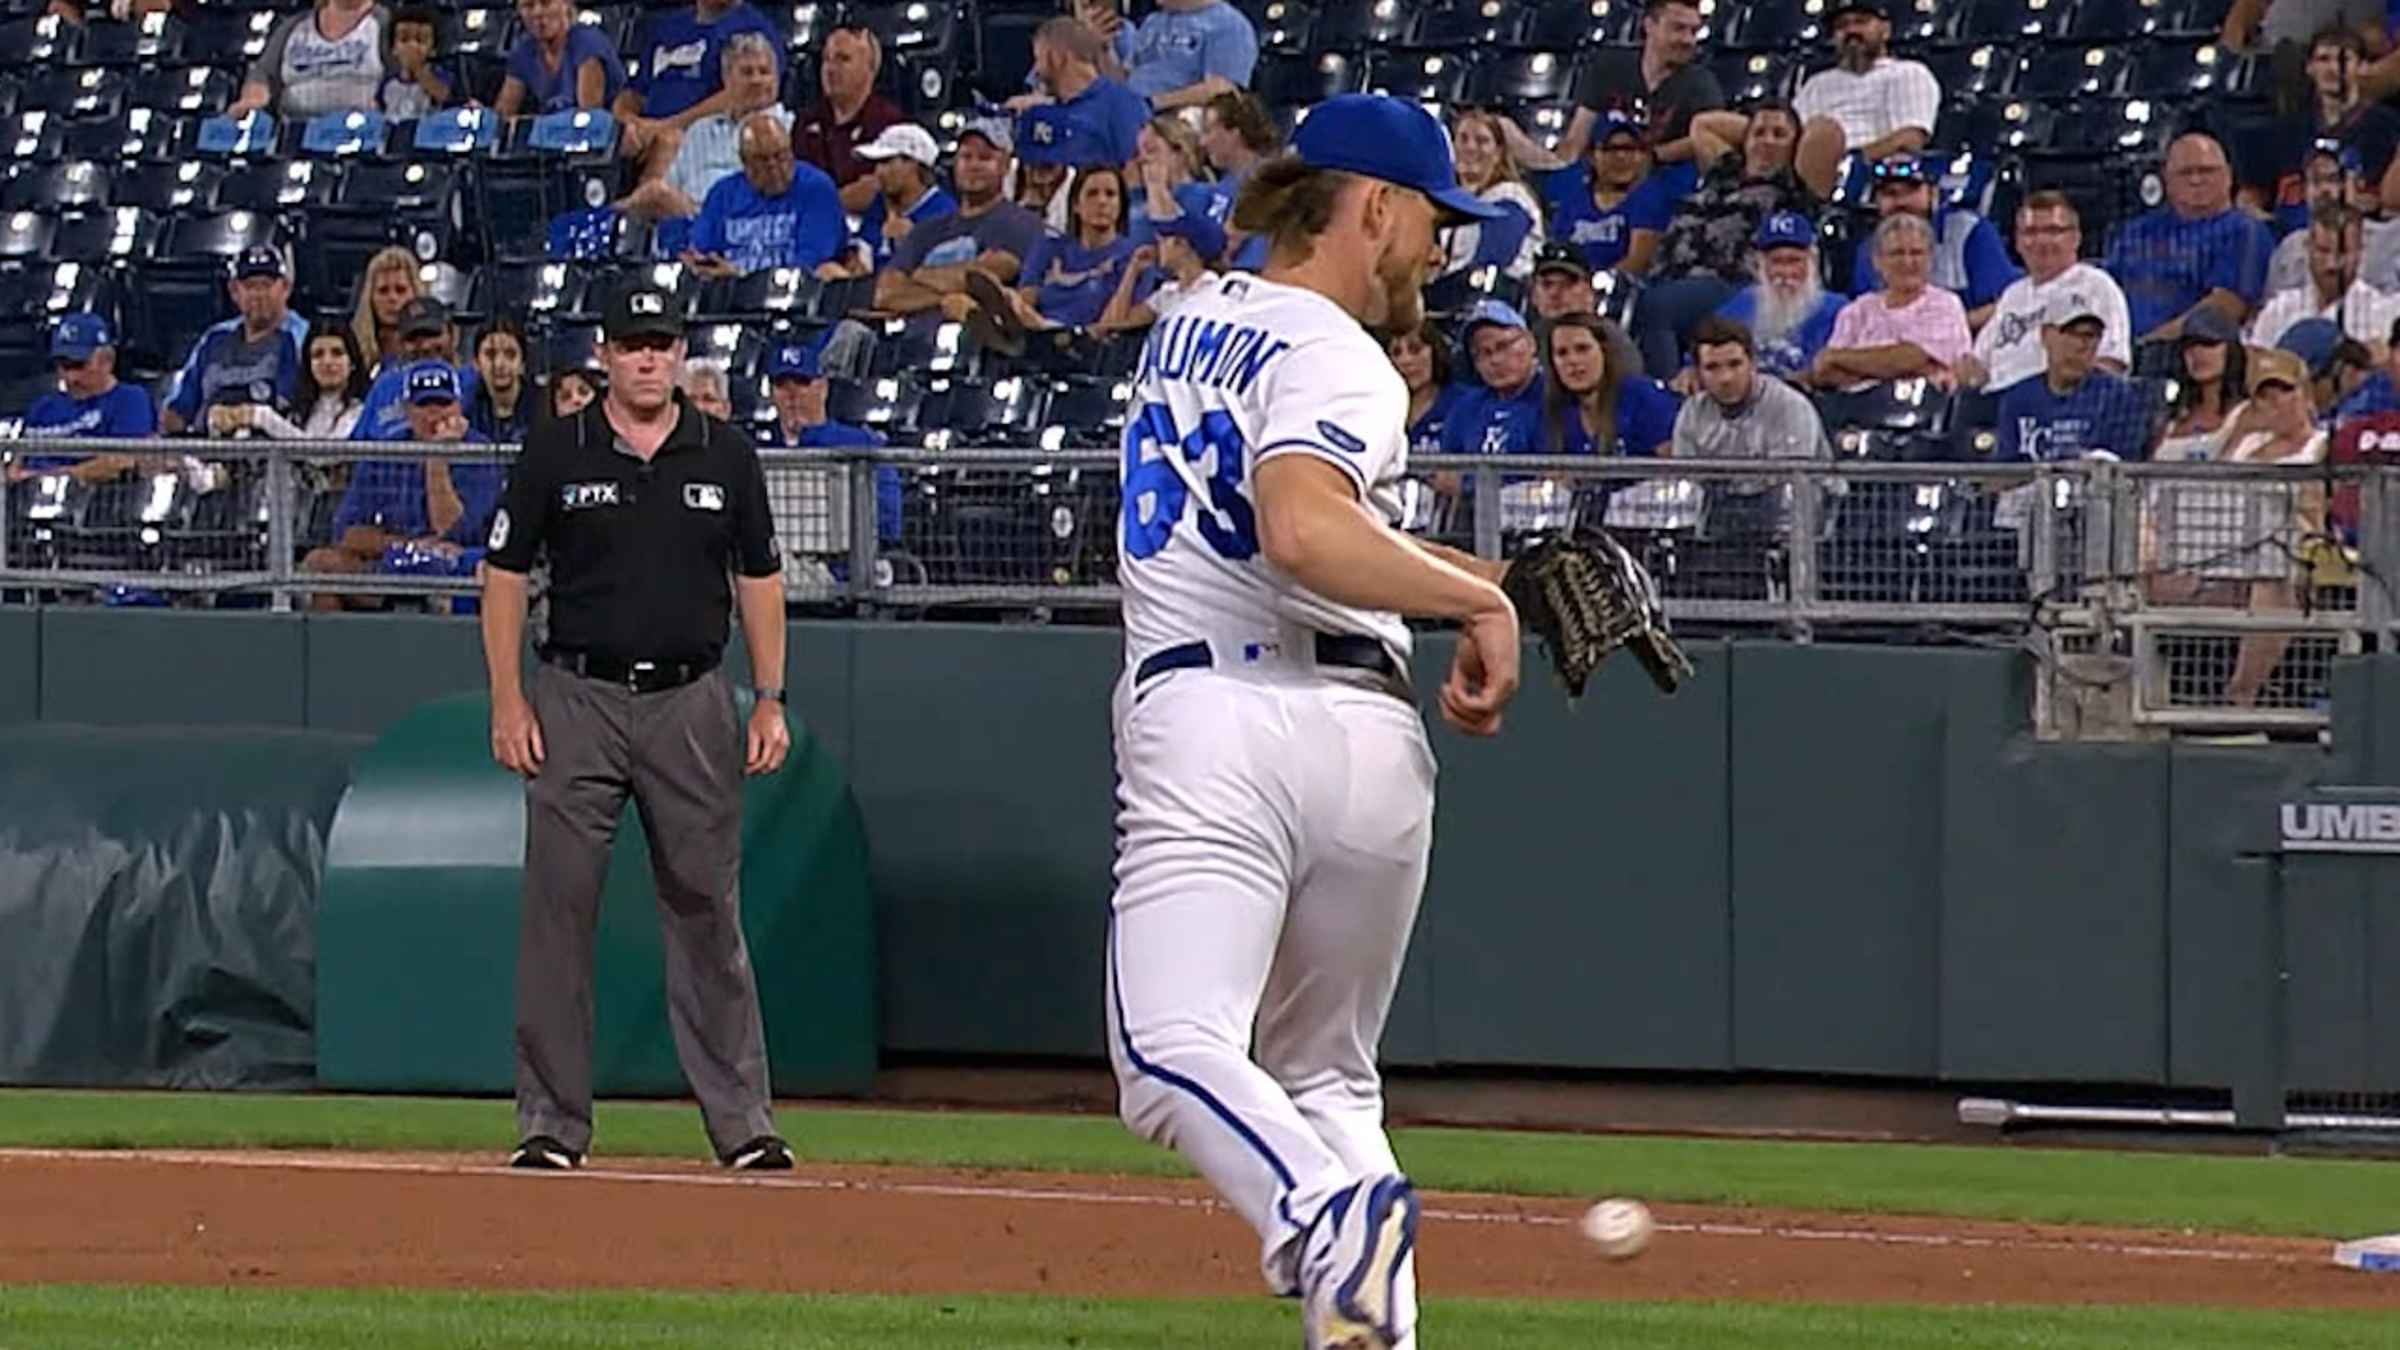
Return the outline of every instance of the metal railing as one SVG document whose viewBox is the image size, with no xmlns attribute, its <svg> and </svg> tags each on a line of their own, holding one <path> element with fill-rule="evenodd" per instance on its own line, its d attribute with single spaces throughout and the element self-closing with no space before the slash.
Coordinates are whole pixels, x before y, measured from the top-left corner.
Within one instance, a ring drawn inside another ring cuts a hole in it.
<svg viewBox="0 0 2400 1350">
<path fill-rule="evenodd" d="M 2388 579 L 2400 573 L 2397 471 L 2365 466 L 1708 462 L 1516 456 L 1416 458 L 1398 496 L 1407 529 L 1491 557 L 1506 557 L 1527 537 L 1581 523 L 1605 524 L 1648 561 L 1678 624 L 1707 631 L 1772 631 L 1800 640 L 1848 634 L 2022 644 L 2043 660 L 2042 696 L 2088 704 L 2094 687 L 2109 689 L 2116 720 L 2140 727 L 2218 728 L 2319 725 L 2331 656 L 2383 641 L 2400 617 Z M 475 545 L 514 447 L 248 440 L 159 442 L 56 440 L 11 445 L 6 530 L 0 530 L 0 593 L 54 596 L 126 587 L 178 604 L 236 592 L 281 609 L 327 596 L 434 599 L 472 594 Z M 1121 455 L 1097 449 L 762 451 L 790 600 L 875 613 L 994 610 L 1104 613 L 1115 606 Z M 346 547 L 331 526 L 350 479 L 440 458 L 473 521 L 453 528 L 450 546 Z M 131 455 L 130 471 L 109 484 L 78 483 L 53 470 L 22 477 L 24 457 Z"/>
</svg>

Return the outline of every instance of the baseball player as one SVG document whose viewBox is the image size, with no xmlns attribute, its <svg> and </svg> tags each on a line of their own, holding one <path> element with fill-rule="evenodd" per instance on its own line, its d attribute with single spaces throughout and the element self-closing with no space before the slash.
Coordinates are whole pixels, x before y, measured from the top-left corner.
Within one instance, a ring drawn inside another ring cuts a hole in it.
<svg viewBox="0 0 2400 1350">
<path fill-rule="evenodd" d="M 1459 187 L 1446 136 L 1425 111 L 1393 98 L 1350 94 L 1321 103 L 1305 118 L 1289 155 L 1257 168 L 1234 209 L 1237 228 L 1272 239 L 1269 267 L 1213 281 L 1153 329 L 1142 356 L 1125 442 L 1121 564 L 1127 663 L 1114 697 L 1119 839 L 1106 997 L 1122 1117 L 1135 1132 L 1181 1150 L 1261 1234 L 1263 1275 L 1277 1294 L 1300 1296 L 1310 1347 L 1388 1347 L 1412 1344 L 1417 1200 L 1385 1136 L 1376 1052 L 1418 907 L 1431 839 L 1434 763 L 1410 687 L 1408 615 L 1458 620 L 1463 640 L 1440 698 L 1444 717 L 1467 734 L 1493 735 L 1518 682 L 1519 626 L 1495 566 L 1397 531 L 1409 395 L 1374 334 L 1415 330 L 1439 227 L 1496 213 Z"/>
</svg>

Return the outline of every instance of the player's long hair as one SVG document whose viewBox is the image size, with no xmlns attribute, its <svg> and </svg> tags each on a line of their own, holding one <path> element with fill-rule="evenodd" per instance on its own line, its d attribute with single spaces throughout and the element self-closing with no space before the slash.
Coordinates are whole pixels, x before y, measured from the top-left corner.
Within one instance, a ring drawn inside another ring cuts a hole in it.
<svg viewBox="0 0 2400 1350">
<path fill-rule="evenodd" d="M 1552 454 L 1567 454 L 1567 430 L 1571 421 L 1581 415 L 1586 397 L 1592 399 L 1593 420 L 1599 429 L 1591 436 L 1597 454 L 1614 455 L 1617 449 L 1614 431 L 1618 395 L 1624 381 L 1642 369 L 1638 350 L 1615 322 L 1592 314 L 1569 313 L 1548 321 L 1537 335 L 1544 382 L 1543 450 Z M 1598 387 L 1586 396 L 1567 391 L 1553 356 L 1553 342 L 1558 331 L 1571 327 L 1588 332 L 1603 350 L 1603 370 Z"/>
<path fill-rule="evenodd" d="M 1229 221 L 1237 232 L 1268 237 L 1275 263 L 1301 262 L 1312 251 L 1316 240 L 1329 227 L 1347 176 L 1337 171 L 1312 168 L 1289 153 L 1260 163 L 1242 187 Z"/>
</svg>

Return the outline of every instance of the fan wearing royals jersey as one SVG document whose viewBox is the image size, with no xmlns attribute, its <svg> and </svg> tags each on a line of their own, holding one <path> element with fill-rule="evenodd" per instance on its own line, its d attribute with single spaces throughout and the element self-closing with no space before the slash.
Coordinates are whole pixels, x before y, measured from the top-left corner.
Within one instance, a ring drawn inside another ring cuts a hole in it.
<svg viewBox="0 0 2400 1350">
<path fill-rule="evenodd" d="M 1286 155 L 1258 167 L 1236 203 L 1234 227 L 1270 239 L 1268 267 L 1219 279 L 1154 328 L 1141 358 L 1126 434 L 1120 559 L 1127 664 L 1114 698 L 1119 836 L 1105 1006 L 1123 1119 L 1141 1136 L 1177 1147 L 1257 1231 L 1268 1288 L 1301 1298 L 1306 1343 L 1321 1350 L 1414 1345 L 1417 1198 L 1386 1137 L 1376 1053 L 1421 896 L 1431 839 L 1434 765 L 1411 683 L 1409 615 L 1459 622 L 1457 654 L 1438 700 L 1445 719 L 1468 735 L 1494 735 L 1518 682 L 1519 623 L 1495 564 L 1412 539 L 1396 529 L 1407 458 L 1408 390 L 1374 335 L 1415 329 L 1441 226 L 1498 214 L 1460 186 L 1442 128 L 1420 107 L 1381 96 L 1346 94 L 1315 107 Z"/>
</svg>

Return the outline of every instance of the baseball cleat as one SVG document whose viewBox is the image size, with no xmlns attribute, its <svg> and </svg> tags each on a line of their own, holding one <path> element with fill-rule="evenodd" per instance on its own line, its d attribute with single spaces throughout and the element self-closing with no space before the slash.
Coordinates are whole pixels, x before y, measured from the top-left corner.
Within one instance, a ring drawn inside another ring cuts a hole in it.
<svg viewBox="0 0 2400 1350">
<path fill-rule="evenodd" d="M 571 1171 L 581 1166 L 582 1155 L 549 1135 L 534 1135 L 523 1140 L 509 1157 L 508 1164 L 512 1169 Z"/>
<path fill-rule="evenodd" d="M 762 1135 L 756 1137 L 724 1156 L 723 1163 L 728 1169 L 740 1171 L 775 1171 L 792 1170 L 795 1165 L 794 1155 L 786 1142 L 774 1135 Z"/>
<path fill-rule="evenodd" d="M 1402 1344 L 1413 1328 L 1402 1324 L 1398 1283 L 1414 1243 L 1421 1205 L 1407 1177 L 1394 1173 L 1364 1180 L 1335 1195 L 1327 1204 L 1311 1237 L 1304 1272 L 1304 1316 L 1310 1350 L 1389 1350 Z"/>
</svg>

